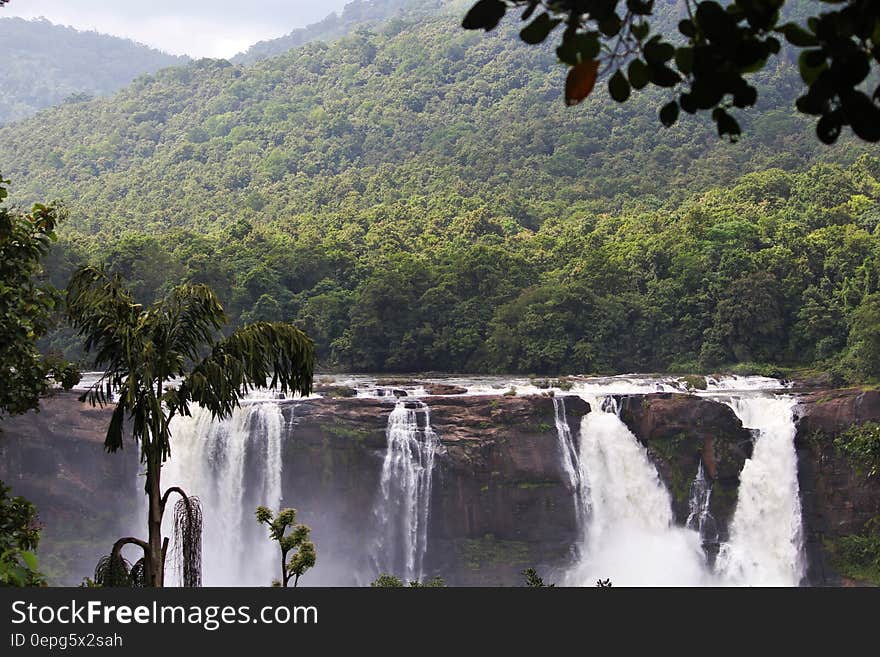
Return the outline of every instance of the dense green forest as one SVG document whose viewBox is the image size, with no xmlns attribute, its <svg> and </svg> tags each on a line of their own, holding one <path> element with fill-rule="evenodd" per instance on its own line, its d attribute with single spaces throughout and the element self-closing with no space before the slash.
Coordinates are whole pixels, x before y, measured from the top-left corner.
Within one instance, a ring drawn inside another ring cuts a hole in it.
<svg viewBox="0 0 880 657">
<path fill-rule="evenodd" d="M 19 18 L 1 18 L 0 23 L 0 47 L 4 60 L 0 72 L 0 125 L 32 115 L 42 109 L 64 102 L 80 102 L 89 97 L 109 94 L 128 84 L 139 75 L 186 63 L 186 58 L 173 56 L 126 39 L 55 25 L 45 20 L 26 20 Z"/>
<path fill-rule="evenodd" d="M 706 368 L 747 361 L 793 364 L 836 363 L 843 373 L 858 377 L 877 373 L 880 266 L 880 163 L 875 149 L 847 139 L 830 149 L 816 142 L 810 123 L 793 109 L 799 82 L 796 65 L 785 58 L 758 77 L 760 107 L 738 115 L 746 136 L 736 146 L 718 139 L 711 121 L 688 118 L 667 131 L 657 126 L 662 93 L 640 93 L 621 106 L 599 93 L 574 110 L 564 108 L 560 91 L 564 74 L 549 48 L 530 48 L 518 42 L 514 24 L 488 36 L 462 31 L 455 12 L 415 22 L 398 18 L 330 45 L 317 42 L 246 68 L 208 59 L 141 78 L 112 98 L 65 106 L 0 131 L 0 165 L 18 201 L 62 198 L 70 211 L 46 266 L 52 282 L 62 287 L 80 262 L 106 262 L 134 282 L 135 296 L 149 301 L 181 281 L 204 282 L 217 289 L 234 321 L 293 320 L 316 340 L 322 366 L 353 370 L 479 370 L 554 373 Z M 76 341 L 59 331 L 48 346 L 75 354 Z"/>
</svg>

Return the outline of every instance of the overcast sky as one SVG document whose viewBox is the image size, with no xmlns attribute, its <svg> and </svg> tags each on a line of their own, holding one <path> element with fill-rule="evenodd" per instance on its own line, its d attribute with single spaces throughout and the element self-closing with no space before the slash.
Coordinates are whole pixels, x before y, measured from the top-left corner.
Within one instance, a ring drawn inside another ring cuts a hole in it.
<svg viewBox="0 0 880 657">
<path fill-rule="evenodd" d="M 196 57 L 229 57 L 246 49 L 255 42 L 283 35 L 294 29 L 320 20 L 332 12 L 340 10 L 350 0 L 11 0 L 0 12 L 0 16 L 43 17 L 55 23 L 126 37 L 175 54 L 185 54 Z"/>
</svg>

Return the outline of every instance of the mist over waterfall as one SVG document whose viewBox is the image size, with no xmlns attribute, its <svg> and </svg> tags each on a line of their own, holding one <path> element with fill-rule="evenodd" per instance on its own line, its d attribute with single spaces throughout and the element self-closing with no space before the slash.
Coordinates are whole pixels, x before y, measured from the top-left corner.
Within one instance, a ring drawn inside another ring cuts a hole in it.
<svg viewBox="0 0 880 657">
<path fill-rule="evenodd" d="M 273 577 L 278 577 L 277 546 L 269 538 L 265 527 L 257 524 L 254 513 L 257 506 L 264 505 L 277 511 L 282 501 L 281 477 L 282 471 L 281 443 L 284 418 L 277 402 L 245 403 L 226 421 L 214 421 L 209 411 L 193 406 L 191 418 L 176 417 L 172 423 L 172 456 L 163 468 L 163 487 L 176 485 L 201 499 L 204 512 L 203 557 L 203 581 L 206 586 L 269 586 Z"/>
<path fill-rule="evenodd" d="M 373 510 L 377 534 L 372 551 L 371 558 L 375 574 L 387 573 L 401 577 L 405 581 L 420 580 L 423 575 L 423 563 L 426 550 L 434 462 L 439 443 L 438 438 L 431 427 L 429 406 L 420 402 L 399 402 L 389 416 L 386 432 L 387 449 L 382 468 L 379 491 Z"/>
<path fill-rule="evenodd" d="M 566 584 L 576 586 L 592 586 L 600 579 L 610 578 L 615 586 L 695 586 L 707 583 L 708 574 L 699 535 L 696 531 L 675 526 L 670 497 L 645 449 L 619 418 L 612 398 L 589 397 L 591 412 L 584 416 L 581 427 L 580 463 L 587 519 L 579 561 L 566 577 Z"/>
<path fill-rule="evenodd" d="M 796 400 L 789 397 L 746 397 L 727 401 L 744 425 L 757 434 L 753 453 L 741 472 L 738 502 L 731 525 L 730 541 L 721 547 L 716 568 L 731 583 L 765 586 L 798 586 L 804 574 L 802 524 L 797 471 L 797 458 L 794 441 L 796 429 L 793 416 Z"/>
</svg>

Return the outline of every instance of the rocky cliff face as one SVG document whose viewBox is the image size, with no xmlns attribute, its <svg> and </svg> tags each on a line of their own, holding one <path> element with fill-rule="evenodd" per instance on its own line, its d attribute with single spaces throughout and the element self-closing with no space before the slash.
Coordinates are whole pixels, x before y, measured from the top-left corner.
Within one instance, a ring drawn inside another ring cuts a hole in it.
<svg viewBox="0 0 880 657">
<path fill-rule="evenodd" d="M 866 531 L 868 522 L 880 516 L 880 477 L 870 478 L 834 445 L 834 439 L 848 428 L 870 422 L 880 422 L 880 392 L 850 389 L 814 392 L 805 396 L 801 407 L 796 441 L 799 463 L 799 480 L 803 510 L 805 538 L 809 566 L 808 578 L 813 585 L 832 585 L 851 584 L 850 580 L 838 574 L 835 561 L 834 546 L 842 537 L 860 534 Z"/>
<path fill-rule="evenodd" d="M 138 457 L 134 443 L 128 442 L 122 454 L 107 455 L 102 444 L 112 409 L 93 408 L 79 402 L 76 394 L 60 392 L 42 402 L 42 411 L 4 420 L 0 426 L 0 479 L 12 488 L 13 494 L 24 496 L 36 505 L 43 528 L 39 552 L 41 568 L 54 584 L 76 586 L 93 573 L 97 560 L 109 551 L 114 540 L 130 530 L 139 517 L 144 485 L 138 475 Z"/>
<path fill-rule="evenodd" d="M 549 580 L 570 562 L 578 536 L 571 490 L 561 466 L 552 398 L 545 396 L 447 396 L 428 397 L 432 425 L 442 445 L 435 466 L 426 570 L 456 585 L 513 585 L 521 583 L 520 571 L 536 566 Z M 142 498 L 136 451 L 130 442 L 123 454 L 105 455 L 102 442 L 110 411 L 80 404 L 74 395 L 61 393 L 45 401 L 42 412 L 4 421 L 0 435 L 0 478 L 36 504 L 45 527 L 41 555 L 54 583 L 78 584 L 116 537 L 140 527 Z M 285 503 L 299 508 L 302 520 L 312 526 L 322 562 L 330 566 L 365 559 L 375 519 L 371 516 L 386 448 L 386 425 L 397 399 L 342 398 L 282 402 L 286 429 L 283 442 L 283 495 Z M 880 392 L 837 391 L 807 395 L 801 407 L 797 442 L 811 584 L 846 583 L 836 573 L 828 541 L 862 531 L 866 522 L 880 513 L 880 484 L 858 473 L 833 444 L 833 437 L 853 424 L 880 419 Z M 751 435 L 726 405 L 694 396 L 664 393 L 618 397 L 622 419 L 645 446 L 672 495 L 676 520 L 682 524 L 688 516 L 688 492 L 700 462 L 713 487 L 712 510 L 723 539 L 736 503 L 738 475 L 752 448 Z M 576 396 L 565 396 L 567 419 L 576 441 L 588 405 Z M 350 583 L 347 571 L 338 583 Z"/>
<path fill-rule="evenodd" d="M 715 520 L 720 542 L 728 539 L 728 527 L 736 506 L 740 472 L 746 459 L 751 456 L 753 443 L 751 434 L 727 405 L 714 401 L 683 394 L 662 393 L 647 395 L 631 395 L 620 399 L 620 418 L 648 449 L 648 453 L 673 497 L 673 511 L 678 524 L 685 524 L 689 514 L 689 493 L 701 460 L 706 478 L 712 489 L 709 511 Z"/>
<path fill-rule="evenodd" d="M 425 400 L 431 408 L 431 422 L 443 449 L 435 467 L 426 571 L 442 575 L 450 585 L 510 585 L 521 580 L 520 571 L 531 566 L 557 568 L 568 562 L 576 534 L 573 500 L 560 464 L 552 398 L 536 397 L 432 397 Z M 284 499 L 294 500 L 316 536 L 335 536 L 336 540 L 326 548 L 329 561 L 343 561 L 343 555 L 366 554 L 365 537 L 370 537 L 373 520 L 371 513 L 386 447 L 385 428 L 395 400 L 359 399 L 321 399 L 286 405 L 284 413 L 293 426 L 291 439 L 285 442 Z M 579 398 L 569 397 L 566 405 L 568 420 L 574 433 L 589 406 Z"/>
</svg>

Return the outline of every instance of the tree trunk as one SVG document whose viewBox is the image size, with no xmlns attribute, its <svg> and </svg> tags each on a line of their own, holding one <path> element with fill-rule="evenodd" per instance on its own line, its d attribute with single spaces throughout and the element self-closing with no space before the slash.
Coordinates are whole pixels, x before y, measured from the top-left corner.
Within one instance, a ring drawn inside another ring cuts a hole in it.
<svg viewBox="0 0 880 657">
<path fill-rule="evenodd" d="M 149 557 L 147 565 L 147 585 L 153 587 L 164 587 L 164 562 L 163 545 L 161 528 L 162 524 L 163 508 L 160 486 L 161 460 L 157 455 L 149 454 L 147 461 L 147 493 L 149 501 L 148 518 L 148 533 Z"/>
</svg>

